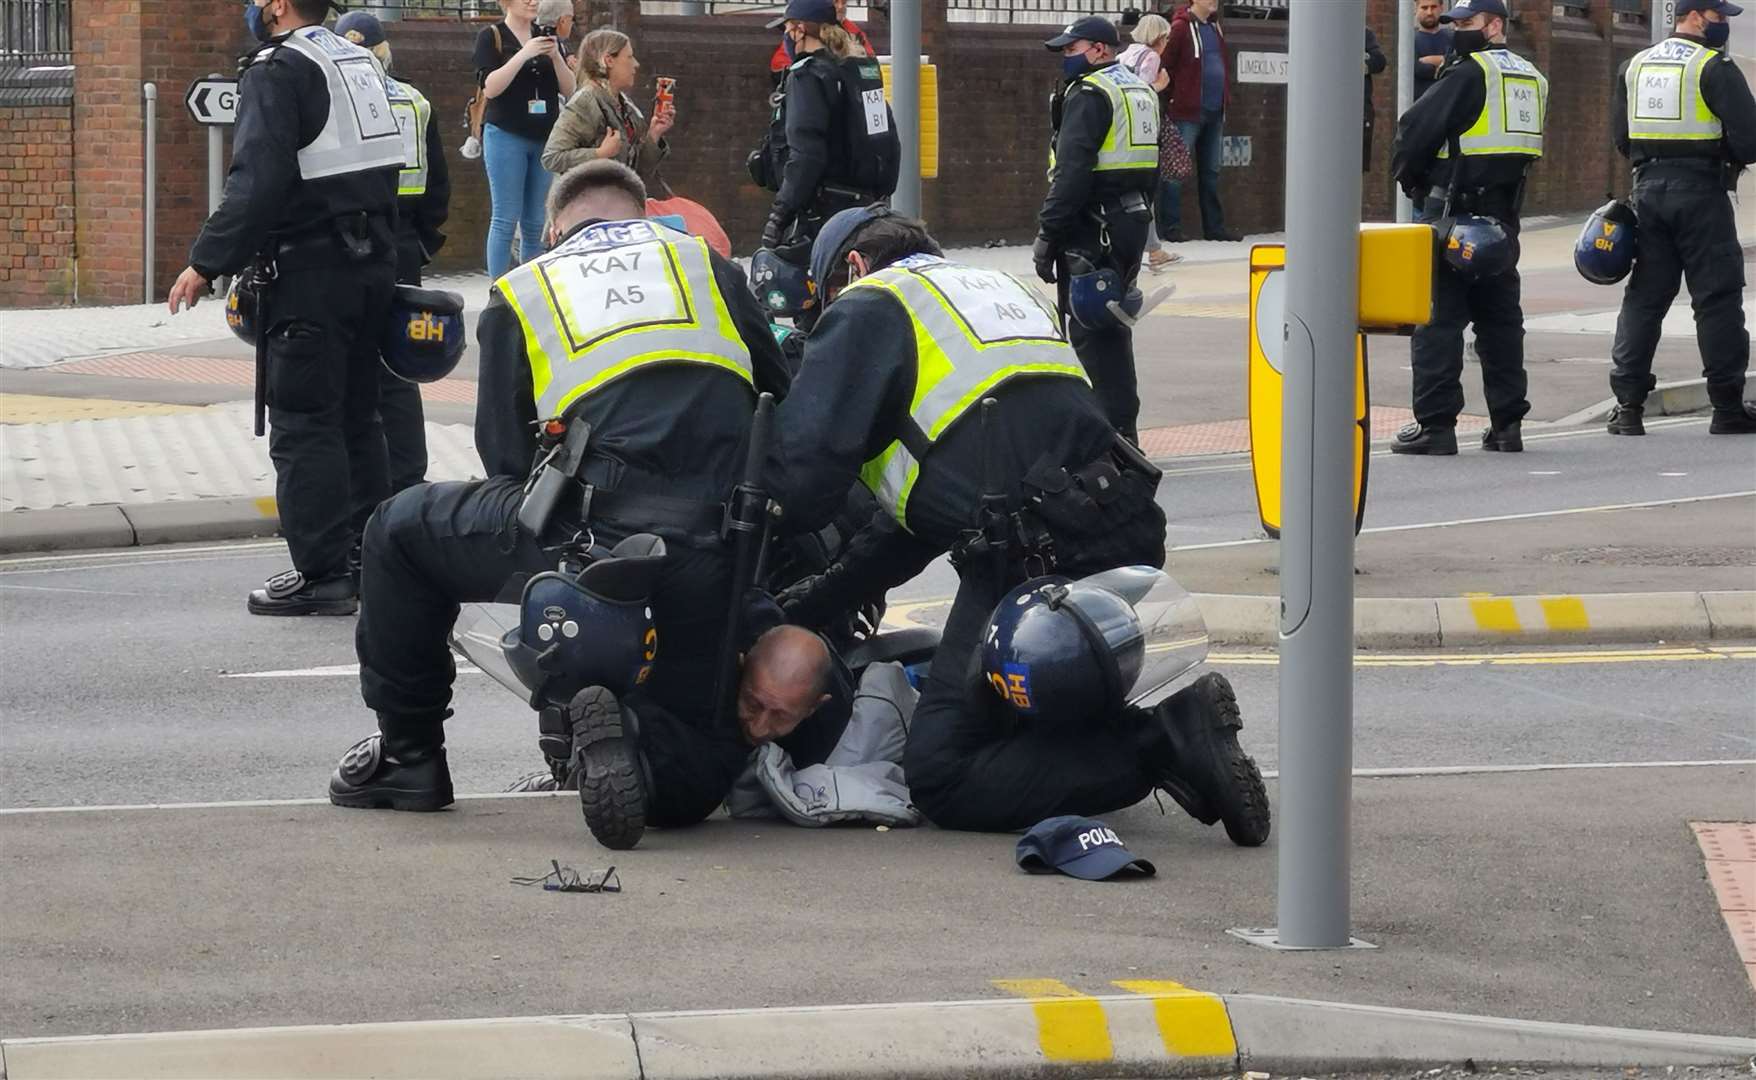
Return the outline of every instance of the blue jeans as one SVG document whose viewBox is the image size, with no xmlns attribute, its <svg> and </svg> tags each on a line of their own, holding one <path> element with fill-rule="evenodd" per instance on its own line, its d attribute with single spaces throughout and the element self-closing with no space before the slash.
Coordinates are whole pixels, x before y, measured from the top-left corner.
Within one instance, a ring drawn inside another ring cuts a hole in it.
<svg viewBox="0 0 1756 1080">
<path fill-rule="evenodd" d="M 486 243 L 486 261 L 490 278 L 497 279 L 518 264 L 542 253 L 546 198 L 552 177 L 539 161 L 544 144 L 507 131 L 491 124 L 483 124 L 483 157 L 490 185 L 491 211 Z M 520 257 L 515 261 L 512 255 L 513 232 L 516 226 L 520 237 Z"/>
<path fill-rule="evenodd" d="M 1181 137 L 1194 159 L 1196 178 L 1199 184 L 1199 202 L 1204 237 L 1213 238 L 1225 231 L 1222 208 L 1218 192 L 1223 146 L 1223 113 L 1204 114 L 1202 121 L 1174 121 Z M 1161 183 L 1157 208 L 1157 224 L 1160 237 L 1167 240 L 1181 228 L 1181 182 L 1165 181 Z"/>
</svg>

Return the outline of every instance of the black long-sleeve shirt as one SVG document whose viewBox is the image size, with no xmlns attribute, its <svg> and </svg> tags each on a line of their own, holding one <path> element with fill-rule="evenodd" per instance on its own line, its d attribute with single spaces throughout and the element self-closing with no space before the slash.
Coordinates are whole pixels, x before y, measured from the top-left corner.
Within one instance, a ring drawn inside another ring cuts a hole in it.
<svg viewBox="0 0 1756 1080">
<path fill-rule="evenodd" d="M 832 55 L 819 49 L 796 63 L 787 72 L 783 103 L 786 147 L 786 157 L 780 189 L 775 197 L 771 213 L 787 223 L 814 203 L 822 185 L 835 174 L 833 155 L 838 144 L 832 137 L 840 105 L 841 79 Z"/>
<path fill-rule="evenodd" d="M 1039 213 L 1038 234 L 1059 245 L 1089 232 L 1092 227 L 1085 213 L 1092 205 L 1133 190 L 1149 196 L 1158 187 L 1158 169 L 1148 168 L 1094 172 L 1099 152 L 1112 124 L 1112 106 L 1104 91 L 1082 80 L 1071 80 L 1061 85 L 1052 109 L 1058 111 L 1059 123 L 1054 134 L 1055 162 L 1048 191 Z"/>
<path fill-rule="evenodd" d="M 1466 55 L 1454 57 L 1442 70 L 1432 89 L 1413 103 L 1398 121 L 1391 166 L 1392 177 L 1407 191 L 1431 187 L 1437 195 L 1449 186 L 1453 168 L 1461 168 L 1459 188 L 1465 191 L 1483 190 L 1485 197 L 1475 206 L 1476 212 L 1496 214 L 1510 228 L 1516 227 L 1515 193 L 1533 159 L 1523 155 L 1472 155 L 1438 159 L 1439 151 L 1470 128 L 1480 116 L 1486 99 L 1485 76 L 1480 66 Z"/>
<path fill-rule="evenodd" d="M 280 44 L 287 36 L 280 34 L 248 57 L 239 80 L 237 118 L 233 134 L 233 151 L 221 205 L 207 220 L 191 249 L 189 264 L 209 280 L 244 269 L 272 235 L 286 236 L 321 229 L 330 218 L 360 211 L 383 218 L 387 239 L 396 217 L 398 168 L 384 168 L 313 180 L 301 178 L 297 152 L 319 136 L 329 116 L 330 104 L 326 75 L 316 63 L 294 49 Z"/>
<path fill-rule="evenodd" d="M 1709 61 L 1701 76 L 1701 96 L 1723 124 L 1724 136 L 1717 142 L 1701 140 L 1630 140 L 1625 86 L 1630 61 L 1621 65 L 1611 95 L 1611 131 L 1617 151 L 1637 166 L 1656 159 L 1699 157 L 1730 161 L 1739 167 L 1756 163 L 1756 100 L 1743 74 L 1729 54 L 1722 52 L 1717 58 Z M 1675 35 L 1698 44 L 1706 44 L 1700 38 L 1689 35 Z"/>
<path fill-rule="evenodd" d="M 889 294 L 877 289 L 847 292 L 828 307 L 807 341 L 804 361 L 787 400 L 779 406 L 765 478 L 769 492 L 784 508 L 783 528 L 791 533 L 819 529 L 837 514 L 862 465 L 898 438 L 909 415 L 919 369 L 912 323 L 901 303 Z M 1001 475 L 1016 481 L 1045 456 L 1058 463 L 1081 465 L 1100 457 L 1112 444 L 1114 435 L 1088 386 L 1071 378 L 1016 377 L 995 389 L 1001 433 L 998 460 Z M 975 526 L 982 492 L 982 433 L 977 412 L 973 409 L 943 432 L 923 466 L 908 501 L 909 533 L 897 529 L 887 576 L 906 578 L 953 545 L 962 533 Z"/>
<path fill-rule="evenodd" d="M 605 385 L 577 402 L 573 414 L 592 425 L 592 453 L 620 463 L 615 488 L 618 492 L 655 494 L 704 502 L 723 501 L 739 478 L 753 407 L 752 394 L 739 388 L 725 372 L 692 363 L 651 367 Z M 523 331 L 513 310 L 496 291 L 478 324 L 480 363 L 475 429 L 477 448 L 489 476 L 527 477 L 535 461 L 537 412 Z M 750 351 L 757 389 L 784 395 L 788 375 L 768 323 L 736 264 L 711 253 L 714 276 L 740 337 Z"/>
</svg>

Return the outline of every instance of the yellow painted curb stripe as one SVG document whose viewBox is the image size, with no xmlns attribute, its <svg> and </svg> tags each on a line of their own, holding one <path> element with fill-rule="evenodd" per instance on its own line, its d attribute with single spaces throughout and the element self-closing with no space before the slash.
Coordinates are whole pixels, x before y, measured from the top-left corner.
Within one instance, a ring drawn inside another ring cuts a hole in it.
<svg viewBox="0 0 1756 1080">
<path fill-rule="evenodd" d="M 259 514 L 265 517 L 278 517 L 278 505 L 274 496 L 255 498 L 254 505 Z"/>
<path fill-rule="evenodd" d="M 1005 992 L 1031 1000 L 1037 1021 L 1040 1048 L 1046 1060 L 1060 1062 L 1112 1060 L 1114 1053 L 1106 1016 L 1099 1001 L 1055 979 L 994 979 L 991 984 Z"/>
<path fill-rule="evenodd" d="M 1470 599 L 1470 606 L 1479 629 L 1495 632 L 1518 633 L 1522 628 L 1512 601 L 1505 599 Z"/>
<path fill-rule="evenodd" d="M 1156 1022 L 1167 1052 L 1178 1057 L 1236 1057 L 1237 1049 L 1234 1033 L 1223 1001 L 1215 995 L 1191 989 L 1177 982 L 1166 980 L 1116 980 L 1113 985 L 1127 992 L 1152 997 Z"/>
<path fill-rule="evenodd" d="M 1584 603 L 1579 597 L 1563 596 L 1561 597 L 1542 597 L 1539 601 L 1549 628 L 1553 630 L 1587 630 L 1590 625 Z"/>
</svg>

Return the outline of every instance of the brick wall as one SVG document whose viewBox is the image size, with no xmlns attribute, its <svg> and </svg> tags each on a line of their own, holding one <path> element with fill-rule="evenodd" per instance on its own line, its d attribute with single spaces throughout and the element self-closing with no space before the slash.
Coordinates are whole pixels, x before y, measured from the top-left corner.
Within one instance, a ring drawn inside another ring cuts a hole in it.
<svg viewBox="0 0 1756 1080">
<path fill-rule="evenodd" d="M 21 102 L 66 94 L 10 94 L 0 112 L 0 144 L 8 149 L 0 163 L 0 210 L 4 215 L 5 226 L 0 232 L 0 307 L 26 307 L 70 303 L 74 298 L 74 183 L 72 109 L 69 103 L 26 104 Z"/>
</svg>

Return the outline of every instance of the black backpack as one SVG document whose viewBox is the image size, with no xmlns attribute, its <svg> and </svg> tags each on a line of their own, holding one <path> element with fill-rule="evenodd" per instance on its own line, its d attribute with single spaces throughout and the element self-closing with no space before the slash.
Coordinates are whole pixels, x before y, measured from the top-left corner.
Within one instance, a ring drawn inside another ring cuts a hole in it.
<svg viewBox="0 0 1756 1080">
<path fill-rule="evenodd" d="M 851 57 L 838 61 L 843 113 L 841 159 L 838 180 L 878 198 L 888 198 L 895 191 L 900 171 L 900 141 L 894 116 L 884 96 L 880 66 L 874 58 Z"/>
</svg>

